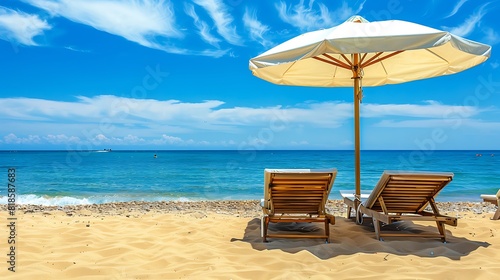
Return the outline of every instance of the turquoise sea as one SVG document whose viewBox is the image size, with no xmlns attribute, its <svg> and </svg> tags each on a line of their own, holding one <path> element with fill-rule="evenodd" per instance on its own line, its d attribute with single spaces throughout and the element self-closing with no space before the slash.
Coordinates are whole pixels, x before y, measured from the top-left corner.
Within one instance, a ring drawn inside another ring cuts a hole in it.
<svg viewBox="0 0 500 280">
<path fill-rule="evenodd" d="M 4 181 L 0 190 L 0 204 L 7 204 L 8 169 L 15 169 L 17 203 L 22 204 L 60 205 L 100 203 L 137 200 L 148 201 L 173 200 L 185 201 L 208 200 L 230 200 L 261 199 L 263 191 L 263 172 L 265 168 L 338 168 L 338 173 L 330 199 L 340 199 L 339 190 L 354 189 L 354 155 L 353 151 L 203 151 L 114 151 L 109 152 L 99 151 L 0 151 L 0 180 Z M 500 187 L 500 152 L 496 151 L 361 151 L 361 182 L 363 190 L 371 190 L 384 170 L 413 170 L 454 172 L 455 178 L 438 196 L 437 201 L 480 201 L 479 195 L 483 193 L 495 193 Z"/>
</svg>

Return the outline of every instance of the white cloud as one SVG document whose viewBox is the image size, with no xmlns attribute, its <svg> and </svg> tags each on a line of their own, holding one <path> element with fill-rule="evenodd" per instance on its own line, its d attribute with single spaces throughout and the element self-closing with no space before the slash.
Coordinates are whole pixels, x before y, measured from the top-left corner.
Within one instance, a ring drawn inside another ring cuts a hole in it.
<svg viewBox="0 0 500 280">
<path fill-rule="evenodd" d="M 66 145 L 66 147 L 76 147 L 94 149 L 98 149 L 98 146 L 103 144 L 114 145 L 128 145 L 143 144 L 147 144 L 146 140 L 137 136 L 128 134 L 124 137 L 109 137 L 101 133 L 102 134 L 98 134 L 91 138 L 82 139 L 78 137 L 74 136 L 68 136 L 64 134 L 53 135 L 51 134 L 42 137 L 36 136 L 39 139 L 43 139 L 48 143 L 56 145 L 61 144 Z M 83 147 L 82 144 L 86 144 Z"/>
<path fill-rule="evenodd" d="M 194 21 L 194 23 L 198 30 L 198 32 L 204 41 L 215 47 L 219 48 L 219 43 L 221 40 L 217 38 L 210 33 L 210 28 L 206 22 L 200 19 L 195 10 L 194 5 L 190 4 L 185 4 L 184 6 L 184 10 L 186 14 L 190 16 Z"/>
<path fill-rule="evenodd" d="M 265 146 L 269 144 L 269 141 L 266 140 L 261 138 L 255 137 L 256 138 L 252 138 L 247 141 L 242 143 L 241 145 L 244 146 L 254 147 L 258 149 L 262 149 Z"/>
<path fill-rule="evenodd" d="M 167 42 L 172 38 L 182 38 L 183 34 L 175 24 L 175 16 L 172 4 L 168 1 L 164 0 L 108 0 L 104 1 L 98 0 L 26 0 L 24 1 L 48 12 L 53 16 L 59 16 L 64 17 L 72 21 L 90 26 L 98 30 L 119 36 L 143 46 L 163 50 L 172 53 L 182 54 L 195 52 L 173 46 L 172 44 Z"/>
<path fill-rule="evenodd" d="M 115 123 L 125 123 L 130 124 L 146 122 L 150 120 L 163 121 L 167 121 L 177 118 L 178 121 L 201 118 L 201 115 L 208 113 L 211 109 L 224 104 L 220 101 L 206 101 L 199 103 L 185 103 L 175 100 L 168 100 L 164 101 L 141 99 L 126 98 L 106 95 L 90 97 L 79 96 L 76 102 L 58 101 L 28 98 L 0 98 L 0 104 L 7 106 L 8 104 L 9 110 L 0 111 L 0 116 L 8 115 L 10 119 L 25 120 L 51 121 L 56 119 L 63 120 L 69 120 L 79 123 L 99 123 L 107 119 L 111 120 Z"/>
<path fill-rule="evenodd" d="M 450 105 L 444 105 L 434 101 L 426 101 L 426 104 L 363 104 L 361 111 L 363 116 L 368 117 L 400 116 L 424 118 L 469 118 L 476 115 L 485 110 L 470 106 Z"/>
<path fill-rule="evenodd" d="M 487 12 L 485 7 L 489 4 L 487 3 L 483 5 L 478 9 L 464 21 L 461 25 L 454 27 L 442 27 L 447 30 L 451 33 L 460 36 L 464 37 L 468 35 L 474 31 L 475 27 L 479 25 L 482 19 Z"/>
<path fill-rule="evenodd" d="M 271 123 L 275 128 L 296 123 L 334 127 L 339 125 L 346 120 L 352 118 L 352 103 L 332 102 L 326 102 L 316 103 L 312 102 L 285 107 L 280 106 L 253 108 L 249 107 L 220 108 L 225 102 L 217 100 L 211 100 L 195 103 L 172 100 L 139 99 L 120 97 L 109 95 L 101 95 L 92 97 L 79 96 L 76 101 L 58 101 L 29 98 L 0 98 L 0 108 L 10 108 L 0 112 L 0 118 L 21 121 L 55 122 L 89 124 L 124 126 L 160 127 L 166 125 L 177 125 L 185 128 L 217 130 L 229 126 L 259 126 Z M 423 104 L 375 104 L 363 103 L 361 107 L 362 117 L 375 118 L 389 116 L 399 116 L 425 118 L 469 118 L 491 109 L 482 109 L 470 106 L 446 105 L 433 101 L 427 101 Z"/>
<path fill-rule="evenodd" d="M 98 142 L 109 142 L 109 140 L 106 136 L 102 134 L 99 134 L 95 136 L 94 140 Z"/>
<path fill-rule="evenodd" d="M 43 35 L 46 30 L 50 30 L 52 28 L 46 21 L 41 19 L 38 15 L 33 15 L 5 8 L 0 6 L 0 39 L 19 44 L 30 46 L 35 46 L 40 45 L 35 42 L 35 37 L 38 36 Z"/>
<path fill-rule="evenodd" d="M 301 133 L 303 141 L 312 142 L 306 137 L 312 131 L 329 130 L 344 127 L 352 128 L 353 109 L 351 102 L 311 102 L 289 106 L 257 107 L 229 107 L 223 101 L 211 100 L 194 103 L 171 100 L 136 99 L 106 95 L 90 97 L 79 97 L 74 101 L 57 101 L 28 98 L 0 98 L 0 107 L 10 109 L 0 111 L 0 118 L 12 125 L 0 127 L 0 135 L 6 135 L 1 143 L 16 144 L 38 143 L 63 144 L 74 149 L 83 146 L 92 149 L 102 148 L 98 145 L 168 145 L 182 147 L 219 144 L 237 146 L 237 143 L 254 147 L 262 147 L 288 133 L 295 134 Z M 363 103 L 361 109 L 362 118 L 380 121 L 376 126 L 387 127 L 445 127 L 470 124 L 475 122 L 485 128 L 489 123 L 475 120 L 482 112 L 495 110 L 466 106 L 445 105 L 434 101 L 427 101 L 423 104 L 375 104 Z M 237 136 L 237 140 L 229 140 L 229 137 Z"/>
<path fill-rule="evenodd" d="M 66 18 L 74 22 L 90 26 L 98 30 L 122 37 L 128 40 L 150 48 L 156 49 L 175 54 L 208 56 L 213 57 L 220 57 L 226 55 L 229 50 L 213 49 L 196 49 L 196 47 L 179 47 L 178 44 L 185 36 L 185 32 L 181 31 L 176 24 L 176 18 L 172 3 L 168 0 L 23 0 L 30 4 L 46 11 L 54 17 L 58 16 Z M 79 50 L 74 47 L 68 47 L 72 50 Z M 211 37 L 203 37 L 207 40 L 211 40 Z M 205 32 L 203 36 L 208 36 Z"/>
<path fill-rule="evenodd" d="M 50 134 L 42 138 L 46 139 L 45 140 L 52 144 L 61 144 L 74 143 L 78 143 L 80 142 L 80 138 L 73 136 L 68 136 L 64 134 L 61 134 L 55 135 Z"/>
<path fill-rule="evenodd" d="M 481 30 L 483 31 L 485 35 L 483 41 L 488 44 L 493 45 L 500 43 L 500 35 L 495 29 L 488 27 L 486 27 Z"/>
<path fill-rule="evenodd" d="M 264 38 L 264 34 L 270 30 L 270 28 L 266 25 L 262 24 L 257 18 L 256 12 L 254 11 L 250 11 L 246 8 L 243 18 L 243 23 L 245 27 L 249 30 L 250 36 L 251 39 L 258 42 L 263 46 L 265 47 L 269 47 L 274 44 L 270 41 Z"/>
<path fill-rule="evenodd" d="M 78 48 L 71 46 L 67 46 L 63 48 L 70 50 L 71 51 L 86 53 L 90 53 L 92 51 L 88 50 L 78 49 Z"/>
<path fill-rule="evenodd" d="M 11 133 L 5 136 L 4 137 L 4 143 L 9 144 L 37 144 L 41 142 L 41 140 L 39 136 L 37 135 L 29 135 L 26 137 L 17 137 L 15 134 Z"/>
<path fill-rule="evenodd" d="M 69 136 L 65 134 L 60 134 L 56 135 L 50 134 L 46 136 L 31 135 L 25 138 L 19 138 L 12 133 L 4 137 L 5 143 L 28 144 L 28 143 L 32 144 L 44 142 L 55 145 L 63 145 L 70 149 L 74 149 L 78 147 L 77 149 L 97 149 L 101 145 L 124 145 L 149 144 L 156 142 L 154 141 L 147 141 L 144 139 L 135 135 L 130 134 L 123 137 L 109 137 L 101 133 L 96 135 L 91 138 L 81 138 L 74 136 Z"/>
<path fill-rule="evenodd" d="M 240 46 L 243 45 L 241 37 L 236 33 L 236 27 L 232 24 L 234 19 L 229 11 L 229 9 L 222 1 L 218 0 L 194 0 L 193 2 L 198 5 L 204 8 L 208 14 L 212 19 L 214 21 L 215 27 L 219 35 L 221 35 L 225 40 L 231 44 Z"/>
<path fill-rule="evenodd" d="M 303 31 L 309 31 L 324 28 L 330 28 L 340 23 L 350 17 L 359 13 L 363 8 L 365 0 L 353 8 L 349 6 L 348 2 L 342 1 L 341 6 L 337 9 L 331 12 L 325 4 L 320 3 L 315 7 L 315 0 L 310 0 L 306 7 L 304 0 L 301 0 L 298 4 L 289 6 L 285 1 L 282 1 L 276 5 L 281 20 Z"/>
<path fill-rule="evenodd" d="M 460 128 L 472 128 L 477 129 L 498 131 L 500 128 L 500 122 L 486 122 L 481 120 L 469 119 L 422 119 L 418 120 L 383 120 L 374 125 L 378 127 L 395 128 L 441 128 L 449 130 L 454 130 Z"/>
<path fill-rule="evenodd" d="M 363 8 L 364 4 L 367 1 L 362 1 L 358 4 L 356 3 L 357 6 L 353 7 L 350 7 L 349 4 L 352 1 L 343 1 L 342 0 L 341 7 L 334 11 L 333 16 L 335 16 L 343 20 L 360 13 Z M 327 10 L 326 11 L 322 12 L 322 14 L 326 14 Z M 323 10 L 327 7 L 322 7 Z"/>
<path fill-rule="evenodd" d="M 352 104 L 346 103 L 325 102 L 324 103 L 300 105 L 296 107 L 290 107 L 284 108 L 280 106 L 260 108 L 243 107 L 225 108 L 212 111 L 208 117 L 213 123 L 231 125 L 268 125 L 277 129 L 281 129 L 299 123 L 306 123 L 323 127 L 337 127 L 346 119 L 352 117 Z"/>
<path fill-rule="evenodd" d="M 129 144 L 133 144 L 144 143 L 145 141 L 146 140 L 142 138 L 134 135 L 130 135 L 130 134 L 126 136 L 123 139 L 124 142 Z"/>
<path fill-rule="evenodd" d="M 456 14 L 458 11 L 468 0 L 459 0 L 455 6 L 454 7 L 452 11 L 446 16 L 444 17 L 447 18 L 448 18 Z"/>
<path fill-rule="evenodd" d="M 171 136 L 164 134 L 163 134 L 160 139 L 156 139 L 151 142 L 154 144 L 160 145 L 167 144 L 180 144 L 185 142 L 184 140 L 179 137 Z"/>
</svg>

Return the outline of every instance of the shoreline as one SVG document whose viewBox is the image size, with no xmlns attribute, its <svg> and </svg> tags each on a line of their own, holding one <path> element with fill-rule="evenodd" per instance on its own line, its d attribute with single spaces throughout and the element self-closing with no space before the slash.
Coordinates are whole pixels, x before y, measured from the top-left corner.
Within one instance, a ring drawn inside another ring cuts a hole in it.
<svg viewBox="0 0 500 280">
<path fill-rule="evenodd" d="M 231 215 L 239 215 L 242 217 L 260 217 L 262 213 L 259 200 L 202 200 L 200 201 L 154 201 L 156 202 L 142 201 L 116 202 L 97 204 L 88 204 L 57 206 L 50 206 L 31 204 L 16 204 L 16 211 L 20 211 L 25 213 L 33 213 L 58 211 L 66 213 L 69 216 L 81 213 L 89 214 L 110 215 L 125 215 L 128 213 L 181 213 L 185 214 L 194 213 L 209 213 Z M 496 212 L 496 206 L 490 203 L 484 202 L 472 202 L 462 201 L 460 202 L 436 202 L 441 213 L 447 214 L 451 213 L 470 212 L 477 214 L 492 213 Z M 326 205 L 327 211 L 333 215 L 345 217 L 346 212 L 346 206 L 342 200 L 329 200 Z M 0 211 L 7 211 L 7 204 L 0 204 Z"/>
</svg>

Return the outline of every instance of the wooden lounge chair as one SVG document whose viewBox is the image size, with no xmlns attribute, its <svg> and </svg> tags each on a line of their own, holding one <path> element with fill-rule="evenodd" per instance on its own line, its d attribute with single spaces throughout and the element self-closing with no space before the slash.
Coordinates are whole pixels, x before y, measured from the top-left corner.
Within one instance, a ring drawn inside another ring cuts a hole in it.
<svg viewBox="0 0 500 280">
<path fill-rule="evenodd" d="M 482 194 L 481 197 L 482 198 L 484 202 L 488 202 L 493 204 L 497 206 L 500 206 L 500 188 L 496 194 L 497 195 L 490 195 Z M 495 220 L 499 220 L 500 218 L 500 207 L 497 207 L 497 209 L 492 219 Z"/>
<path fill-rule="evenodd" d="M 264 198 L 261 204 L 264 214 L 261 225 L 261 233 L 264 243 L 269 238 L 323 238 L 329 243 L 329 224 L 335 224 L 335 217 L 325 212 L 325 206 L 334 181 L 337 174 L 337 169 L 265 169 L 264 176 Z M 313 234 L 268 234 L 269 223 L 286 223 L 297 222 L 322 222 L 325 226 L 325 231 L 323 235 Z"/>
<path fill-rule="evenodd" d="M 458 222 L 456 218 L 451 217 L 440 214 L 435 202 L 435 196 L 453 179 L 453 173 L 416 172 L 398 171 L 385 171 L 376 186 L 365 201 L 358 205 L 357 215 L 364 215 L 372 217 L 377 239 L 382 240 L 381 236 L 406 236 L 412 234 L 392 233 L 381 233 L 381 229 L 380 222 L 390 224 L 394 222 L 407 220 L 414 221 L 436 221 L 439 234 L 415 234 L 412 236 L 427 237 L 440 237 L 443 242 L 446 242 L 445 229 L 445 224 L 456 226 Z M 347 217 L 351 218 L 351 211 L 355 206 L 354 199 L 344 196 L 344 202 L 348 207 Z M 424 210 L 429 204 L 433 212 Z"/>
</svg>

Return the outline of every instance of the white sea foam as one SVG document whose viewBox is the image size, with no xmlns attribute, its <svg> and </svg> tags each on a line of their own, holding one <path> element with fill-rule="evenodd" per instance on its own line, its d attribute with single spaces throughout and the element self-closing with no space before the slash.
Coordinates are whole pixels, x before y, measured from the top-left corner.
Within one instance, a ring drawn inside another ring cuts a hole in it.
<svg viewBox="0 0 500 280">
<path fill-rule="evenodd" d="M 18 195 L 16 199 L 16 204 L 31 204 L 36 205 L 53 206 L 76 205 L 81 205 L 90 204 L 94 203 L 87 198 L 78 198 L 65 196 L 55 197 L 40 196 L 32 194 L 26 195 Z M 1 203 L 6 203 L 6 197 L 1 197 Z"/>
<path fill-rule="evenodd" d="M 31 204 L 31 205 L 54 206 L 77 205 L 81 205 L 98 204 L 118 202 L 139 201 L 174 201 L 185 202 L 196 201 L 185 197 L 174 198 L 170 197 L 153 197 L 145 198 L 126 196 L 119 196 L 115 195 L 107 196 L 85 197 L 81 198 L 66 196 L 59 196 L 55 197 L 43 196 L 31 194 L 25 195 L 18 195 L 16 198 L 16 204 L 22 205 L 26 205 Z M 0 204 L 8 204 L 7 196 L 0 196 Z"/>
</svg>

